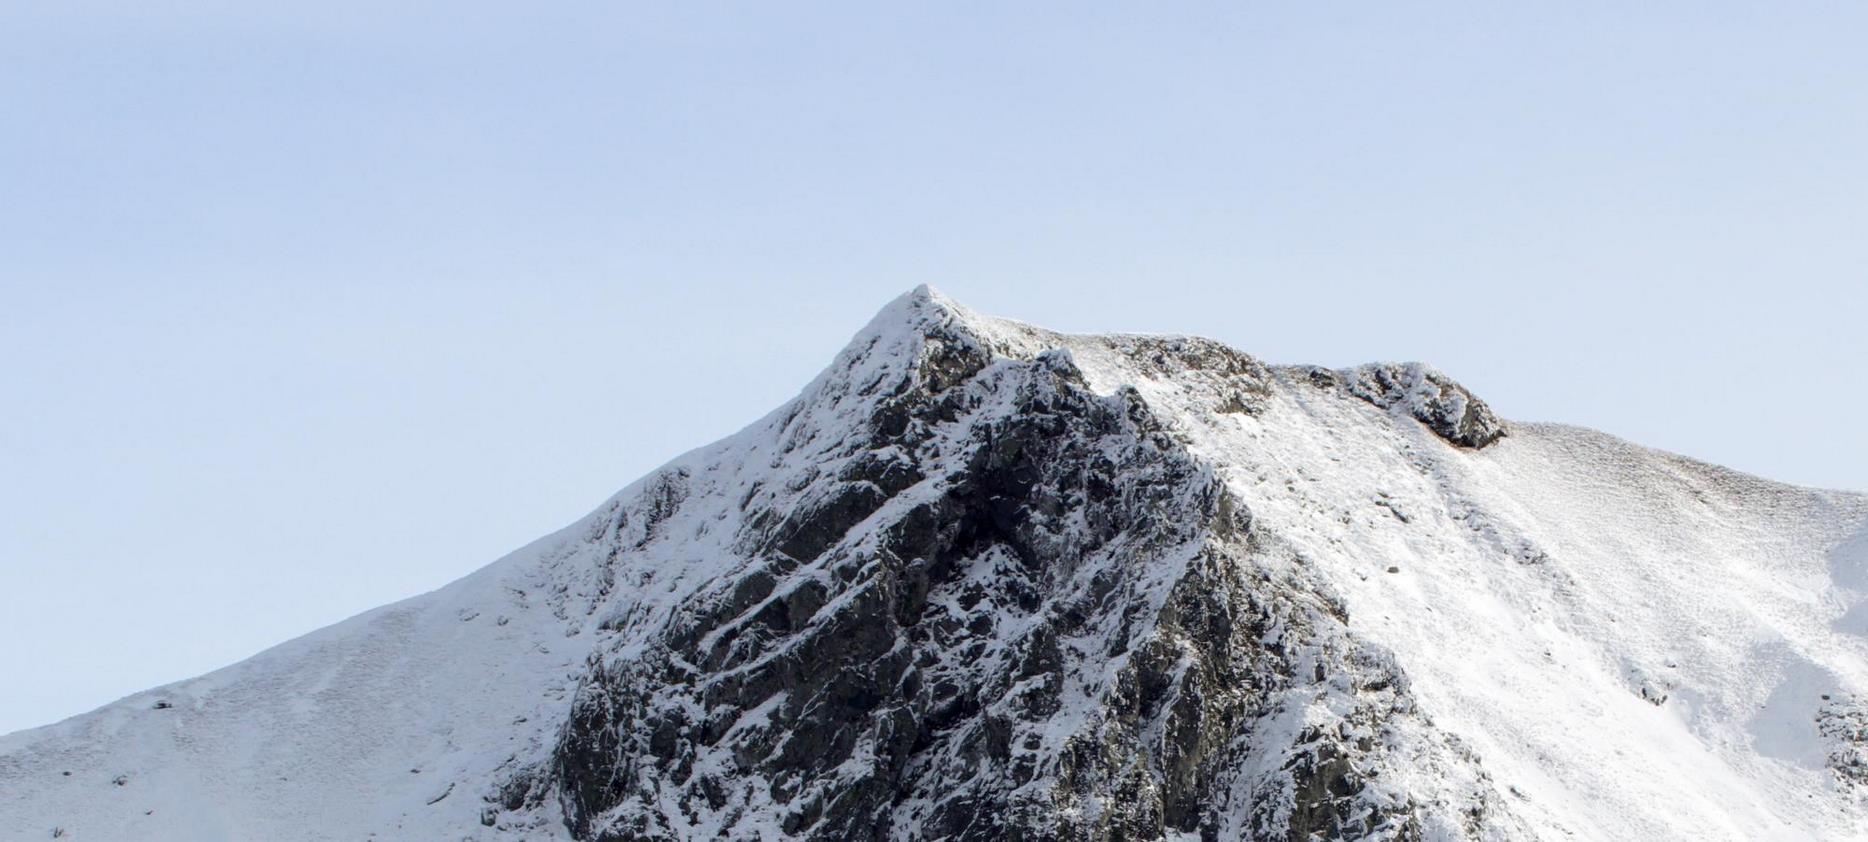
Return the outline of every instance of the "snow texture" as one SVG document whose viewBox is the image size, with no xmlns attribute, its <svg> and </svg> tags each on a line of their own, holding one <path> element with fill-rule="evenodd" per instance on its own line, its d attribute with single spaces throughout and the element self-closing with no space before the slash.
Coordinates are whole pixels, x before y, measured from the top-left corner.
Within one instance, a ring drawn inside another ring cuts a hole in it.
<svg viewBox="0 0 1868 842">
<path fill-rule="evenodd" d="M 0 838 L 96 840 L 553 839 L 1868 839 L 1868 496 L 1783 486 L 1568 426 L 1504 422 L 1448 376 L 1419 363 L 1343 369 L 1268 365 L 1209 339 L 1067 335 L 975 314 L 923 287 L 890 304 L 800 396 L 734 436 L 675 459 L 573 524 L 441 590 L 370 612 L 203 677 L 144 692 L 59 724 L 0 737 Z"/>
</svg>

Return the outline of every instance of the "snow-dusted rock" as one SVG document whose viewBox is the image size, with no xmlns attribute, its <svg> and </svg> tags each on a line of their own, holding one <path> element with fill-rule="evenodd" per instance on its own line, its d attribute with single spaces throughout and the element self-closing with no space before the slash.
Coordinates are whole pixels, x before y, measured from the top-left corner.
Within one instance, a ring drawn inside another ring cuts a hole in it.
<svg viewBox="0 0 1868 842">
<path fill-rule="evenodd" d="M 0 836 L 84 839 L 1344 839 L 1863 839 L 1863 692 L 1867 683 L 1868 497 L 1784 487 L 1570 428 L 1504 423 L 1459 384 L 1427 366 L 1380 364 L 1345 370 L 1270 366 L 1209 339 L 1066 335 L 974 314 L 923 288 L 892 302 L 798 398 L 733 437 L 678 458 L 573 525 L 446 589 L 362 616 L 208 676 L 150 692 L 54 726 L 0 738 Z"/>
</svg>

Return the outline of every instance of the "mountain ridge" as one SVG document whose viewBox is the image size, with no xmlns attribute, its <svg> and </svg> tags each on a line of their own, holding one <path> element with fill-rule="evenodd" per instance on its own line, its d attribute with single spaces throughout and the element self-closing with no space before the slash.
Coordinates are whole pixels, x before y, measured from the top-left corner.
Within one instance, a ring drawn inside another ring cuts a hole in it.
<svg viewBox="0 0 1868 842">
<path fill-rule="evenodd" d="M 679 838 L 717 833 L 768 838 L 1437 838 L 1686 838 L 1850 838 L 1861 809 L 1847 771 L 1860 761 L 1861 632 L 1844 629 L 1863 606 L 1852 529 L 1868 536 L 1868 497 L 1786 487 L 1559 426 L 1505 423 L 1450 378 L 1425 365 L 1269 366 L 1211 339 L 1127 335 L 1073 336 L 974 314 L 924 286 L 890 303 L 798 397 L 736 434 L 673 459 L 578 521 L 441 590 L 365 614 L 204 677 L 153 690 L 61 724 L 0 738 L 0 812 L 78 838 L 327 838 L 334 805 L 366 805 L 345 832 L 397 838 Z M 1698 580 L 1714 572 L 1748 588 L 1744 606 Z M 1516 694 L 1567 682 L 1585 688 L 1546 704 Z M 1680 785 L 1654 780 L 1682 770 L 1674 756 L 1708 764 Z M 1592 730 L 1605 737 L 1566 751 L 1565 736 Z M 1835 630 L 1803 621 L 1811 611 L 1837 615 Z M 1772 677 L 1770 693 L 1743 686 L 1748 674 Z M 374 732 L 359 705 L 389 711 Z M 1507 627 L 1537 641 L 1518 646 L 1498 634 Z"/>
</svg>

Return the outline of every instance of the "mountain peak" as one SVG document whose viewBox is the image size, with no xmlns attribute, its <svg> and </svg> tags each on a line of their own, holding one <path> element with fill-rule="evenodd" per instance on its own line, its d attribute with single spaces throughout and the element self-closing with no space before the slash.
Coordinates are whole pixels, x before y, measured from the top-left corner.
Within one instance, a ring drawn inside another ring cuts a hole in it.
<svg viewBox="0 0 1868 842">
<path fill-rule="evenodd" d="M 1071 335 L 980 315 L 923 286 L 892 300 L 797 398 L 737 435 L 679 457 L 571 525 L 442 590 L 369 613 L 205 677 L 154 690 L 61 724 L 0 739 L 0 826 L 75 839 L 457 838 L 594 842 L 678 838 L 786 840 L 1241 839 L 1850 838 L 1863 825 L 1868 675 L 1854 655 L 1867 611 L 1853 553 L 1868 533 L 1868 498 L 1776 486 L 1568 427 L 1505 424 L 1465 388 L 1425 364 L 1380 363 L 1341 370 L 1272 364 L 1198 336 Z"/>
<path fill-rule="evenodd" d="M 1034 361 L 1042 356 L 1074 369 L 1103 393 L 1153 383 L 1170 383 L 1177 392 L 1207 392 L 1213 411 L 1241 411 L 1274 388 L 1273 381 L 1281 377 L 1343 392 L 1403 418 L 1411 418 L 1453 445 L 1479 450 L 1506 436 L 1506 425 L 1485 402 L 1440 370 L 1424 363 L 1372 363 L 1337 371 L 1307 365 L 1272 367 L 1223 342 L 1198 336 L 1133 334 L 1065 334 L 1010 320 L 982 315 L 923 284 L 891 301 L 854 337 L 829 373 L 887 366 L 897 376 L 917 375 L 937 392 L 959 376 L 976 371 L 995 359 Z"/>
<path fill-rule="evenodd" d="M 878 345 L 900 349 L 912 349 L 930 337 L 945 341 L 968 340 L 982 348 L 997 346 L 1003 351 L 1005 335 L 1019 333 L 1016 323 L 979 314 L 928 285 L 922 284 L 888 302 L 852 340 L 848 348 L 866 348 Z"/>
</svg>

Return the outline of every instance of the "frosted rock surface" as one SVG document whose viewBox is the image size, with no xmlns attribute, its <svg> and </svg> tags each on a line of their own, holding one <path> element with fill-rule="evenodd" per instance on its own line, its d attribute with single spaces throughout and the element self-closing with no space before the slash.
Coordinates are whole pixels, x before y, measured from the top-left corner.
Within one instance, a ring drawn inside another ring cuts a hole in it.
<svg viewBox="0 0 1868 842">
<path fill-rule="evenodd" d="M 186 840 L 251 839 L 1126 839 L 1861 839 L 1867 815 L 1868 497 L 1782 486 L 1574 428 L 1500 421 L 1479 398 L 1427 365 L 1376 364 L 1347 370 L 1268 365 L 1220 343 L 1191 337 L 1073 336 L 975 314 L 924 287 L 892 303 L 795 399 L 734 436 L 679 457 L 571 525 L 442 590 L 363 615 L 201 678 L 155 689 L 62 723 L 0 738 L 0 837 Z"/>
</svg>

